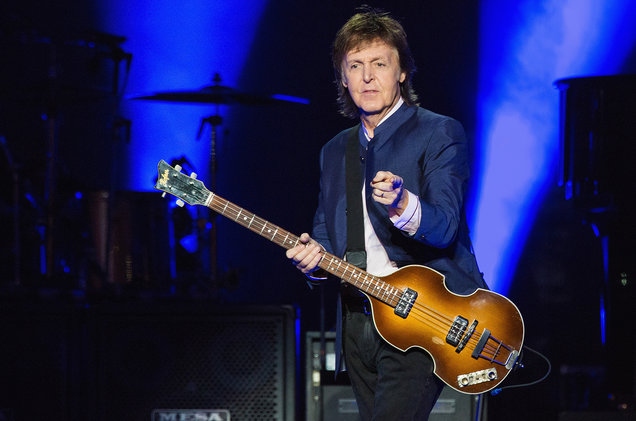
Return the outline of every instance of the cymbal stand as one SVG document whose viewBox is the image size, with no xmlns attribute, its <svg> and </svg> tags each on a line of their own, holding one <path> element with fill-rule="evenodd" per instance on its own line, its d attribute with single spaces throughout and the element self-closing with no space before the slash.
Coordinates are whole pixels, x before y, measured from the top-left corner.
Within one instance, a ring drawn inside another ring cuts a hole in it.
<svg viewBox="0 0 636 421">
<path fill-rule="evenodd" d="M 222 117 L 218 115 L 218 105 L 217 107 L 217 114 L 212 116 L 207 117 L 202 120 L 197 138 L 200 138 L 204 127 L 207 123 L 211 126 L 210 137 L 209 174 L 209 184 L 211 192 L 216 192 L 216 183 L 217 161 L 216 151 L 217 133 L 217 127 L 222 124 Z M 212 290 L 215 295 L 218 287 L 217 248 L 217 238 L 216 215 L 214 211 L 210 210 L 210 220 L 211 224 L 209 232 L 209 244 L 210 248 L 209 252 L 210 266 L 210 280 L 212 283 Z"/>
</svg>

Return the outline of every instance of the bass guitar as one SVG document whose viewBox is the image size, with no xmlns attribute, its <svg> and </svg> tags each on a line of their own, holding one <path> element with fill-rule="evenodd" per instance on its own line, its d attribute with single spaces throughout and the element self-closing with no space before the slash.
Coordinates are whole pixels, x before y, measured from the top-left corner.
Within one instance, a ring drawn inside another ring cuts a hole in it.
<svg viewBox="0 0 636 421">
<path fill-rule="evenodd" d="M 403 267 L 390 275 L 381 277 L 372 275 L 327 252 L 323 252 L 319 267 L 359 289 L 369 298 L 374 325 L 382 338 L 396 348 L 404 351 L 417 346 L 430 354 L 435 364 L 434 373 L 450 387 L 462 393 L 477 394 L 486 392 L 496 387 L 508 376 L 518 360 L 524 339 L 524 323 L 518 308 L 509 299 L 495 292 L 479 289 L 468 295 L 458 295 L 447 289 L 442 274 L 425 266 L 414 265 Z M 203 205 L 287 249 L 293 248 L 300 242 L 298 237 L 223 198 L 208 190 L 200 180 L 182 173 L 180 166 L 172 167 L 162 159 L 157 166 L 159 174 L 155 188 L 178 198 L 177 204 Z"/>
</svg>

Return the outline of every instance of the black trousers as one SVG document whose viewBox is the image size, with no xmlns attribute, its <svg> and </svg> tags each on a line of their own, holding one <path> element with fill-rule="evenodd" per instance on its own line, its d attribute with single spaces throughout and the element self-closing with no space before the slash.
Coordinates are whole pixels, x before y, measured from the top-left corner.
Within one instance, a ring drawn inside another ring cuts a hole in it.
<svg viewBox="0 0 636 421">
<path fill-rule="evenodd" d="M 346 366 L 349 374 L 362 421 L 411 420 L 426 421 L 444 385 L 433 373 L 433 362 L 429 354 L 420 349 L 412 349 L 404 353 L 385 342 L 378 334 L 373 324 L 372 317 L 360 308 L 352 310 L 344 305 L 344 330 L 343 335 Z"/>
</svg>

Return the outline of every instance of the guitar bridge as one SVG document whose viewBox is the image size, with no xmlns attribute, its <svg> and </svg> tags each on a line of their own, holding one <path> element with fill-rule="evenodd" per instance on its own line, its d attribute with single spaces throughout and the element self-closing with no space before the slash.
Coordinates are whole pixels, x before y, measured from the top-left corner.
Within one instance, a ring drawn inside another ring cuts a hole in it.
<svg viewBox="0 0 636 421">
<path fill-rule="evenodd" d="M 403 293 L 394 309 L 394 313 L 400 317 L 406 319 L 419 293 L 407 287 Z"/>
</svg>

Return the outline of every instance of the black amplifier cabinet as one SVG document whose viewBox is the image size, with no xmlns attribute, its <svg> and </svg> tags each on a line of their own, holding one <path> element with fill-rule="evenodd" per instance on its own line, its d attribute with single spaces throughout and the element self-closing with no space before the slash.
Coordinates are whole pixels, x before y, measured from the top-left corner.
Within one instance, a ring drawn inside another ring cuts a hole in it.
<svg viewBox="0 0 636 421">
<path fill-rule="evenodd" d="M 339 375 L 337 382 L 334 375 L 335 365 L 335 332 L 325 332 L 322 338 L 320 332 L 307 332 L 305 348 L 305 369 L 306 387 L 305 391 L 306 407 L 306 421 L 359 421 L 357 404 L 347 376 Z M 463 421 L 475 419 L 478 397 L 459 393 L 450 388 L 445 387 L 432 412 L 429 421 Z M 485 410 L 481 421 L 486 421 Z"/>
<path fill-rule="evenodd" d="M 295 393 L 296 357 L 295 330 L 296 310 L 290 306 L 242 306 L 218 308 L 213 305 L 191 303 L 187 305 L 110 305 L 95 309 L 92 322 L 93 368 L 93 420 L 151 420 L 190 419 L 194 416 L 218 420 L 243 420 L 292 421 L 296 420 Z"/>
</svg>

